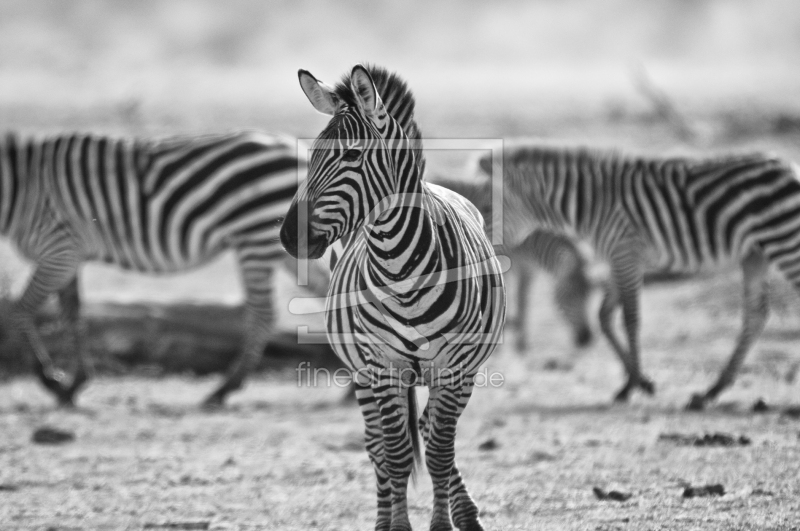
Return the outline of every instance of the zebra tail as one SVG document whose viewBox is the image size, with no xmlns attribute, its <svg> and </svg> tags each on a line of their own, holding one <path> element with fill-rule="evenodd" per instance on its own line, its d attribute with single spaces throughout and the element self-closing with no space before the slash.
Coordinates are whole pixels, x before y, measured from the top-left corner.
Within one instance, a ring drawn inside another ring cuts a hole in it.
<svg viewBox="0 0 800 531">
<path fill-rule="evenodd" d="M 408 416 L 408 434 L 411 440 L 413 455 L 413 461 L 411 473 L 411 477 L 412 485 L 416 486 L 417 473 L 421 462 L 421 451 L 419 427 L 419 421 L 417 397 L 414 386 L 407 386 L 408 398 Z"/>
</svg>

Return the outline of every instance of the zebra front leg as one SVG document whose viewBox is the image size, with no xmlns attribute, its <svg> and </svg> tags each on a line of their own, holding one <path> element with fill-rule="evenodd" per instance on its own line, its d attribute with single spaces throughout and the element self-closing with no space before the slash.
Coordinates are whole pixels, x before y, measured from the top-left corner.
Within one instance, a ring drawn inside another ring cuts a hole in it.
<svg viewBox="0 0 800 531">
<path fill-rule="evenodd" d="M 453 522 L 460 531 L 483 531 L 483 526 L 479 518 L 479 511 L 464 482 L 457 465 L 454 461 L 450 477 L 449 492 L 450 510 Z M 420 424 L 420 428 L 426 448 L 429 443 L 430 437 L 430 411 L 427 405 L 423 412 Z M 462 387 L 459 405 L 462 411 L 468 402 L 473 390 L 473 383 Z"/>
<path fill-rule="evenodd" d="M 752 251 L 741 263 L 743 274 L 743 326 L 738 338 L 735 348 L 727 364 L 714 385 L 704 394 L 694 394 L 686 408 L 690 410 L 702 410 L 708 402 L 712 401 L 725 389 L 733 383 L 747 353 L 764 329 L 769 314 L 767 286 L 767 279 L 768 263 L 760 251 Z"/>
<path fill-rule="evenodd" d="M 84 345 L 85 328 L 81 315 L 81 309 L 78 274 L 58 293 L 60 309 L 66 320 L 72 346 L 72 351 L 77 358 L 77 365 L 72 382 L 65 390 L 65 396 L 67 404 L 74 404 L 74 396 L 80 389 L 95 374 L 91 358 Z"/>
<path fill-rule="evenodd" d="M 249 267 L 245 264 L 240 264 L 246 292 L 244 328 L 244 342 L 243 347 L 229 368 L 225 379 L 222 385 L 204 400 L 203 407 L 212 409 L 221 407 L 230 393 L 241 388 L 245 379 L 256 367 L 263 354 L 268 341 L 274 330 L 273 272 L 271 268 L 264 268 L 262 263 Z"/>
<path fill-rule="evenodd" d="M 392 509 L 392 493 L 389 475 L 386 467 L 383 435 L 380 412 L 371 387 L 358 385 L 354 381 L 355 396 L 365 421 L 365 446 L 376 475 L 377 499 L 377 508 L 376 531 L 388 531 L 391 525 Z"/>
<path fill-rule="evenodd" d="M 390 374 L 382 375 L 379 381 L 373 384 L 372 391 L 376 398 L 379 410 L 384 452 L 385 469 L 388 475 L 391 492 L 391 520 L 390 531 L 410 531 L 411 527 L 408 515 L 407 494 L 408 481 L 414 468 L 418 450 L 414 438 L 418 421 L 411 413 L 413 409 L 410 404 L 409 397 L 415 390 L 402 385 Z"/>
<path fill-rule="evenodd" d="M 88 376 L 81 363 L 73 381 L 68 384 L 66 379 L 57 370 L 40 336 L 34 320 L 35 314 L 50 294 L 64 289 L 75 279 L 79 262 L 77 254 L 67 236 L 60 232 L 55 232 L 50 239 L 45 232 L 40 236 L 47 253 L 40 256 L 35 270 L 24 292 L 15 305 L 13 319 L 34 354 L 34 371 L 40 381 L 57 398 L 59 406 L 74 406 L 74 397 L 78 389 L 85 383 Z"/>
<path fill-rule="evenodd" d="M 469 399 L 472 389 L 472 382 L 465 386 L 451 385 L 431 388 L 425 421 L 426 443 L 426 463 L 433 482 L 434 503 L 430 530 L 435 531 L 452 531 L 451 513 L 456 526 L 462 531 L 484 530 L 478 516 L 478 509 L 468 492 L 455 463 L 455 442 L 457 422 Z"/>
</svg>

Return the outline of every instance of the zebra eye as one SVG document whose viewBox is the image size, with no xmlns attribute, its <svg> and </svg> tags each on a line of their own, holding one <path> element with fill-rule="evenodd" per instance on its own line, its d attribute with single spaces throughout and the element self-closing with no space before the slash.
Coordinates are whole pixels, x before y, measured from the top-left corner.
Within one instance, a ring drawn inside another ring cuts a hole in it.
<svg viewBox="0 0 800 531">
<path fill-rule="evenodd" d="M 353 162 L 359 159 L 361 155 L 361 150 L 353 149 L 349 149 L 342 155 L 342 160 L 348 162 Z"/>
</svg>

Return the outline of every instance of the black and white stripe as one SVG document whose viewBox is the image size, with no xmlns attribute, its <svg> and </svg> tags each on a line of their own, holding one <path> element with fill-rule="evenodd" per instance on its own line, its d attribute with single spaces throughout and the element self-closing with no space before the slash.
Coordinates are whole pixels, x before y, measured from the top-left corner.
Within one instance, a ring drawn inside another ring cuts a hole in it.
<svg viewBox="0 0 800 531">
<path fill-rule="evenodd" d="M 84 261 L 102 261 L 132 270 L 157 274 L 180 272 L 203 264 L 230 248 L 236 253 L 246 293 L 246 336 L 243 349 L 223 384 L 206 402 L 221 403 L 227 393 L 239 387 L 246 374 L 259 358 L 273 327 L 273 268 L 285 255 L 278 240 L 279 223 L 297 189 L 298 168 L 306 169 L 293 139 L 253 132 L 160 140 L 143 140 L 82 134 L 70 134 L 37 139 L 8 134 L 0 144 L 0 233 L 9 237 L 26 257 L 35 263 L 35 271 L 16 308 L 15 315 L 35 353 L 39 378 L 64 403 L 71 403 L 76 391 L 86 380 L 91 367 L 80 344 L 77 272 Z M 71 383 L 63 382 L 56 374 L 34 326 L 33 315 L 51 293 L 58 293 L 75 307 L 65 308 L 81 360 Z"/>
<path fill-rule="evenodd" d="M 766 274 L 769 264 L 775 264 L 790 282 L 800 289 L 800 182 L 794 166 L 777 157 L 759 154 L 703 158 L 653 158 L 629 156 L 614 152 L 583 149 L 563 149 L 535 146 L 517 146 L 504 153 L 504 220 L 493 220 L 497 230 L 503 230 L 505 245 L 514 246 L 524 241 L 533 230 L 542 227 L 568 232 L 591 243 L 598 256 L 610 263 L 611 281 L 600 310 L 601 327 L 628 371 L 629 380 L 616 397 L 624 400 L 636 386 L 652 392 L 652 385 L 639 370 L 639 298 L 645 269 L 691 273 L 732 263 L 740 263 L 744 276 L 744 323 L 735 348 L 719 379 L 706 393 L 694 396 L 689 407 L 701 408 L 731 384 L 748 350 L 762 331 L 767 318 Z M 628 340 L 627 348 L 616 338 L 612 322 L 613 314 L 620 304 Z M 478 163 L 485 172 L 489 170 L 491 162 L 486 156 Z"/>
<path fill-rule="evenodd" d="M 417 422 L 413 385 L 429 385 L 431 396 L 422 415 L 421 429 L 426 445 L 426 461 L 434 485 L 434 506 L 431 529 L 451 529 L 451 516 L 459 529 L 482 529 L 477 510 L 454 463 L 455 425 L 472 392 L 474 376 L 498 343 L 505 315 L 505 298 L 501 267 L 486 236 L 480 214 L 468 201 L 453 192 L 424 182 L 421 136 L 413 118 L 414 99 L 404 82 L 381 68 L 357 66 L 333 89 L 303 70 L 299 73 L 301 85 L 316 109 L 333 117 L 312 148 L 308 180 L 298 193 L 283 225 L 280 238 L 292 256 L 317 258 L 338 238 L 353 235 L 333 271 L 326 312 L 327 334 L 338 355 L 354 373 L 358 384 L 357 395 L 366 424 L 366 444 L 378 481 L 378 513 L 376 529 L 409 530 L 406 490 L 415 459 L 415 429 Z"/>
</svg>

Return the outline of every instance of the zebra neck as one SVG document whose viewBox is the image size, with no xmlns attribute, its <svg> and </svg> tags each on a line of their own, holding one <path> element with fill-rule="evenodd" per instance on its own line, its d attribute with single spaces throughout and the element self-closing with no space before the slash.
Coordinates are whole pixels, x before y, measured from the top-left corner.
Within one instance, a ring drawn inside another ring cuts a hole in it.
<svg viewBox="0 0 800 531">
<path fill-rule="evenodd" d="M 370 278 L 378 285 L 388 285 L 410 278 L 422 275 L 432 270 L 439 260 L 438 239 L 436 233 L 436 225 L 431 215 L 434 201 L 427 188 L 419 180 L 415 187 L 401 195 L 400 205 L 388 208 L 366 232 L 369 257 L 368 265 Z"/>
</svg>

